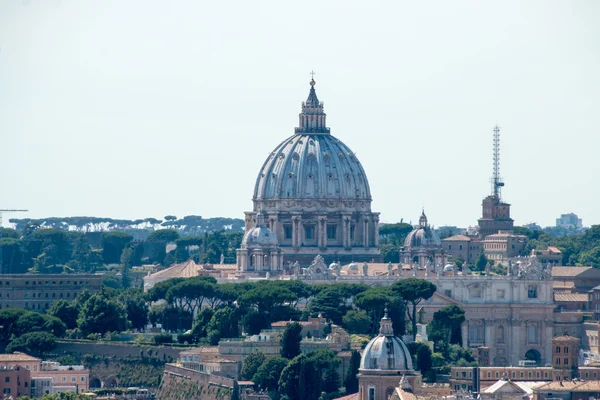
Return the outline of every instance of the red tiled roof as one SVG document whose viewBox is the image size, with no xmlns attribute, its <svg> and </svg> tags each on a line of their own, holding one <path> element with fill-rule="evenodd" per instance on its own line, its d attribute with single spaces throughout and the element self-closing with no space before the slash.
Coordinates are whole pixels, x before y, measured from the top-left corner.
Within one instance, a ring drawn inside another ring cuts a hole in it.
<svg viewBox="0 0 600 400">
<path fill-rule="evenodd" d="M 592 267 L 564 266 L 558 266 L 552 268 L 552 277 L 574 277 L 592 268 Z"/>
<path fill-rule="evenodd" d="M 0 354 L 0 362 L 41 362 L 41 359 L 25 354 L 26 353 L 14 352 L 16 353 L 8 354 Z"/>
<path fill-rule="evenodd" d="M 557 302 L 588 302 L 589 298 L 588 294 L 584 293 L 561 293 L 559 292 L 554 294 L 554 300 Z"/>
</svg>

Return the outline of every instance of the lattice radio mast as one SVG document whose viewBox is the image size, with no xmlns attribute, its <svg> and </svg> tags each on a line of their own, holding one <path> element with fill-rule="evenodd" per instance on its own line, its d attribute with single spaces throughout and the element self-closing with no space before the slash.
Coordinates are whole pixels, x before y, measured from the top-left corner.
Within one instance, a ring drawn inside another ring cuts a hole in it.
<svg viewBox="0 0 600 400">
<path fill-rule="evenodd" d="M 500 129 L 498 125 L 496 125 L 493 130 L 493 167 L 492 188 L 492 193 L 494 197 L 501 198 L 501 188 L 505 185 L 500 176 Z"/>
</svg>

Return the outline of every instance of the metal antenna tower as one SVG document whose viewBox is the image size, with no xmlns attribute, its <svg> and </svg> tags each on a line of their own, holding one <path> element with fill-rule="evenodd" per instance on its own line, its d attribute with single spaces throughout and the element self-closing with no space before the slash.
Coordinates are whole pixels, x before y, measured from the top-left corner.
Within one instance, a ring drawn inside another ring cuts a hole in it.
<svg viewBox="0 0 600 400">
<path fill-rule="evenodd" d="M 491 181 L 492 183 L 492 193 L 494 197 L 501 198 L 501 187 L 505 186 L 500 175 L 500 129 L 498 125 L 496 125 L 493 130 L 494 133 L 493 138 L 493 176 Z"/>
</svg>

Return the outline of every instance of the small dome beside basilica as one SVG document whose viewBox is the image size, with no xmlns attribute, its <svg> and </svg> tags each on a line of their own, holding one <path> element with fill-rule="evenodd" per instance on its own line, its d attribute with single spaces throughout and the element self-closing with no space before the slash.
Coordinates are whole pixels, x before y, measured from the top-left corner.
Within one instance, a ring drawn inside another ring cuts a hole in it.
<svg viewBox="0 0 600 400">
<path fill-rule="evenodd" d="M 278 246 L 278 242 L 276 236 L 268 227 L 264 226 L 258 226 L 249 230 L 244 236 L 242 241 L 242 245 L 250 247 L 250 246 L 254 246 L 267 247 L 272 246 L 274 247 Z"/>
<path fill-rule="evenodd" d="M 419 225 L 412 231 L 406 237 L 404 245 L 408 247 L 441 247 L 441 240 L 434 230 L 429 226 L 427 222 L 427 218 L 423 212 L 421 216 L 419 221 Z"/>
</svg>

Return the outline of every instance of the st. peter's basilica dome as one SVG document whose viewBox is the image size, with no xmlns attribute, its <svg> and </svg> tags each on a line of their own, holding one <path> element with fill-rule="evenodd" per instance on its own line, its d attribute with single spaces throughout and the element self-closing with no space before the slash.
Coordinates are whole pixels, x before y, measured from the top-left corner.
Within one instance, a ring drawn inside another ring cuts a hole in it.
<svg viewBox="0 0 600 400">
<path fill-rule="evenodd" d="M 341 141 L 330 134 L 330 130 L 326 126 L 323 105 L 318 99 L 314 88 L 315 82 L 313 79 L 308 99 L 303 104 L 299 127 L 295 129 L 295 134 L 282 142 L 271 152 L 258 174 L 254 192 L 254 201 L 295 199 L 293 200 L 371 200 L 371 194 L 365 172 L 353 151 Z"/>
</svg>

